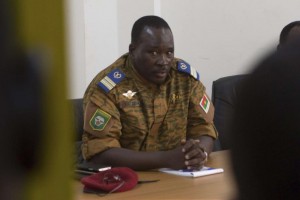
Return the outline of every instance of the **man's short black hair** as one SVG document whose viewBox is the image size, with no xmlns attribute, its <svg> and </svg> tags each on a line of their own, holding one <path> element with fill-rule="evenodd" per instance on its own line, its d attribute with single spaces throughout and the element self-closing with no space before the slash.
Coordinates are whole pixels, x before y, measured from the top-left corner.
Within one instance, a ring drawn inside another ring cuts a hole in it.
<svg viewBox="0 0 300 200">
<path fill-rule="evenodd" d="M 280 34 L 279 43 L 279 45 L 282 45 L 286 43 L 288 36 L 288 35 L 293 28 L 297 26 L 300 26 L 300 21 L 295 21 L 293 22 L 292 22 L 286 25 L 282 30 Z"/>
<path fill-rule="evenodd" d="M 150 16 L 145 16 L 140 18 L 134 23 L 131 34 L 131 43 L 135 43 L 138 42 L 140 34 L 146 26 L 157 28 L 166 28 L 170 30 L 171 32 L 171 30 L 168 24 L 165 20 L 160 17 L 152 15 L 148 15 Z"/>
</svg>

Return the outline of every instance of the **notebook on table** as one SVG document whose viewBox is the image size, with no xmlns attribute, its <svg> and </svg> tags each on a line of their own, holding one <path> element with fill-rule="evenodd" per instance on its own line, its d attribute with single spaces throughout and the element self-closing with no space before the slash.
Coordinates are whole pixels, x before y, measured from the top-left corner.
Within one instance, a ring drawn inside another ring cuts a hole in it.
<svg viewBox="0 0 300 200">
<path fill-rule="evenodd" d="M 172 174 L 180 176 L 195 177 L 205 176 L 215 174 L 224 172 L 223 168 L 214 168 L 205 166 L 200 170 L 190 170 L 186 169 L 176 170 L 168 168 L 162 168 L 158 170 L 165 173 L 167 173 Z"/>
</svg>

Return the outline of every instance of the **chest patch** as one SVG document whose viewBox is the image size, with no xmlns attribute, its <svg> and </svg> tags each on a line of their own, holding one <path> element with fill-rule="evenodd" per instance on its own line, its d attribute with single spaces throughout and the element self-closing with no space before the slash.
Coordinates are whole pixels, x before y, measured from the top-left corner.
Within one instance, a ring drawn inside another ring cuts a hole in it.
<svg viewBox="0 0 300 200">
<path fill-rule="evenodd" d="M 140 101 L 123 101 L 119 103 L 120 108 L 131 107 L 139 107 L 141 105 Z"/>
</svg>

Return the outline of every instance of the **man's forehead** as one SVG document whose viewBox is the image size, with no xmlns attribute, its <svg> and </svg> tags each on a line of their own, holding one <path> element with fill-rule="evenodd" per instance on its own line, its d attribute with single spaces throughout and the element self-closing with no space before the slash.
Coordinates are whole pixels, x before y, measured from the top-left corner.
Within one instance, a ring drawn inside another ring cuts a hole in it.
<svg viewBox="0 0 300 200">
<path fill-rule="evenodd" d="M 154 35 L 154 32 L 153 27 L 145 26 L 142 32 L 146 33 L 144 34 Z"/>
<path fill-rule="evenodd" d="M 141 33 L 140 38 L 140 42 L 151 40 L 152 41 L 154 40 L 158 42 L 169 42 L 173 43 L 173 36 L 171 31 L 170 30 L 170 29 L 162 27 L 160 28 L 146 26 Z"/>
<path fill-rule="evenodd" d="M 156 32 L 159 31 L 164 34 L 168 34 L 171 33 L 170 29 L 168 28 L 162 27 L 156 28 L 158 27 L 145 26 L 143 29 L 142 34 L 143 32 L 147 34 L 152 35 Z"/>
</svg>

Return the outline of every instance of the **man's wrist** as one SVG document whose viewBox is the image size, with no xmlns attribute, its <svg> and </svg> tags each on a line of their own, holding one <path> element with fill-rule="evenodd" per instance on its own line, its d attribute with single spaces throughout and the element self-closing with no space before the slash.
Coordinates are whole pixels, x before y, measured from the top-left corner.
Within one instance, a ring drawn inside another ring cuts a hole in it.
<svg viewBox="0 0 300 200">
<path fill-rule="evenodd" d="M 205 154 L 205 160 L 203 161 L 207 162 L 208 160 L 208 154 L 204 149 L 203 153 Z"/>
<path fill-rule="evenodd" d="M 204 149 L 206 148 L 201 147 L 200 148 L 205 156 L 204 162 L 207 162 L 208 160 L 208 154 L 206 150 Z"/>
</svg>

